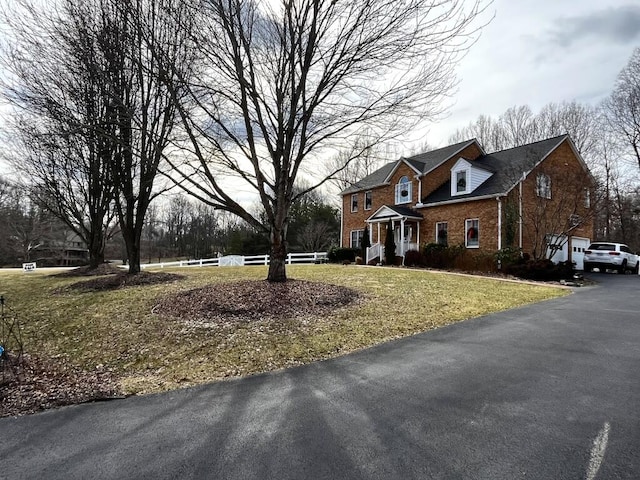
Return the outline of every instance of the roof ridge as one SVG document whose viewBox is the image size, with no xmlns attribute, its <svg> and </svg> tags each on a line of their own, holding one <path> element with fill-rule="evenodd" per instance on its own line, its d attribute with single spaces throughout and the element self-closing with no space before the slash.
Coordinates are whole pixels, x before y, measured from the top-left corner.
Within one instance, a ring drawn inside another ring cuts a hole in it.
<svg viewBox="0 0 640 480">
<path fill-rule="evenodd" d="M 559 135 L 551 137 L 524 144 L 518 146 L 506 148 L 501 150 L 494 151 L 486 154 L 488 156 L 507 151 L 525 147 L 553 140 L 559 139 L 563 137 L 570 137 L 567 133 Z"/>
<path fill-rule="evenodd" d="M 479 143 L 475 137 L 470 139 L 463 141 L 447 145 L 429 150 L 412 155 L 408 157 L 402 156 L 401 159 L 411 159 L 423 155 L 439 151 L 444 149 L 451 148 L 456 146 L 470 143 L 475 142 Z"/>
</svg>

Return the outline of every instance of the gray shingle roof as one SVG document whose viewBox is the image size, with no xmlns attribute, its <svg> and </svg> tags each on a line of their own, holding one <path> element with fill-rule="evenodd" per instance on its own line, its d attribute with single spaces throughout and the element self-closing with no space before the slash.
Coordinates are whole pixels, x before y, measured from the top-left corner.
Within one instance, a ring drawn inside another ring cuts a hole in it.
<svg viewBox="0 0 640 480">
<path fill-rule="evenodd" d="M 385 205 L 383 206 L 395 212 L 398 216 L 405 217 L 423 218 L 423 214 L 414 209 L 409 207 L 394 205 Z M 370 218 L 376 215 L 374 213 Z"/>
<path fill-rule="evenodd" d="M 426 173 L 432 170 L 466 147 L 477 141 L 473 139 L 410 157 L 391 162 L 387 164 L 343 191 L 342 195 L 359 191 L 366 189 L 375 187 L 383 184 L 389 175 L 396 167 L 403 160 L 421 173 Z"/>
<path fill-rule="evenodd" d="M 426 173 L 432 170 L 468 146 L 476 142 L 476 140 L 474 139 L 469 140 L 438 149 L 427 152 L 408 158 L 407 161 L 414 162 L 422 165 L 421 173 Z"/>
<path fill-rule="evenodd" d="M 477 197 L 505 194 L 515 186 L 522 177 L 523 173 L 527 173 L 563 141 L 568 138 L 567 134 L 541 141 L 481 156 L 477 159 L 472 161 L 472 164 L 495 173 L 470 194 L 451 196 L 451 181 L 449 180 L 435 191 L 421 201 L 425 204 L 430 204 L 458 200 L 471 199 Z"/>
<path fill-rule="evenodd" d="M 357 182 L 353 185 L 342 191 L 342 195 L 359 191 L 377 186 L 382 185 L 389 174 L 397 164 L 397 160 L 389 163 Z"/>
</svg>

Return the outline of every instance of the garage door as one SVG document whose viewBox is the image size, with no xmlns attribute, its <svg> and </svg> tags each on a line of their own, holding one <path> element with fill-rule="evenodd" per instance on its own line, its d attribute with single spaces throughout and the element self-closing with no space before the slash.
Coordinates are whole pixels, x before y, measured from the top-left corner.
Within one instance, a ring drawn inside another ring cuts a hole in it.
<svg viewBox="0 0 640 480">
<path fill-rule="evenodd" d="M 575 264 L 575 268 L 578 270 L 584 270 L 584 265 L 583 261 L 584 259 L 584 252 L 588 247 L 590 243 L 590 239 L 579 237 L 571 237 L 571 259 Z"/>
</svg>

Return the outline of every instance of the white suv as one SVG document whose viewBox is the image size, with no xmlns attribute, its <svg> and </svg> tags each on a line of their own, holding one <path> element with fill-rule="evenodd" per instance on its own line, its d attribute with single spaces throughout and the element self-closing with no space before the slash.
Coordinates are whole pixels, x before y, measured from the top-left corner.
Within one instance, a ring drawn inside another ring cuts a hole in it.
<svg viewBox="0 0 640 480">
<path fill-rule="evenodd" d="M 600 272 L 608 269 L 617 270 L 619 274 L 628 271 L 638 273 L 640 263 L 639 257 L 632 252 L 627 245 L 618 243 L 608 242 L 593 242 L 584 253 L 584 271 L 589 272 L 594 268 L 599 268 Z"/>
</svg>

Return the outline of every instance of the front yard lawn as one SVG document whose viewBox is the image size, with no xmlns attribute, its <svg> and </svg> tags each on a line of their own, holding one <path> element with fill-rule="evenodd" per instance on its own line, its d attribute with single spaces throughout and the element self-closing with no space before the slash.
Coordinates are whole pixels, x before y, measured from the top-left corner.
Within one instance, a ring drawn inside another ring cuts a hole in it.
<svg viewBox="0 0 640 480">
<path fill-rule="evenodd" d="M 0 291 L 21 322 L 25 353 L 46 362 L 89 374 L 107 373 L 123 394 L 137 394 L 164 391 L 180 387 L 283 368 L 337 356 L 383 342 L 482 315 L 568 294 L 567 290 L 541 285 L 521 284 L 483 277 L 474 277 L 400 268 L 375 268 L 335 265 L 288 266 L 288 276 L 307 289 L 286 291 L 271 296 L 267 282 L 255 284 L 266 277 L 266 267 L 211 267 L 162 270 L 184 276 L 166 283 L 131 286 L 115 290 L 95 291 L 71 289 L 70 285 L 87 279 L 55 276 L 38 271 L 31 273 L 0 270 Z M 329 297 L 306 296 L 325 289 L 319 283 L 352 289 L 327 289 Z M 213 315 L 206 314 L 207 307 L 215 304 L 219 310 Z M 296 302 L 300 298 L 299 305 L 280 305 L 271 309 L 269 297 L 272 304 Z M 260 289 L 248 294 L 237 289 L 249 289 L 258 284 Z M 206 291 L 218 299 L 205 300 Z M 353 297 L 353 302 L 345 301 L 345 295 Z M 312 303 L 320 309 L 309 308 Z"/>
</svg>

